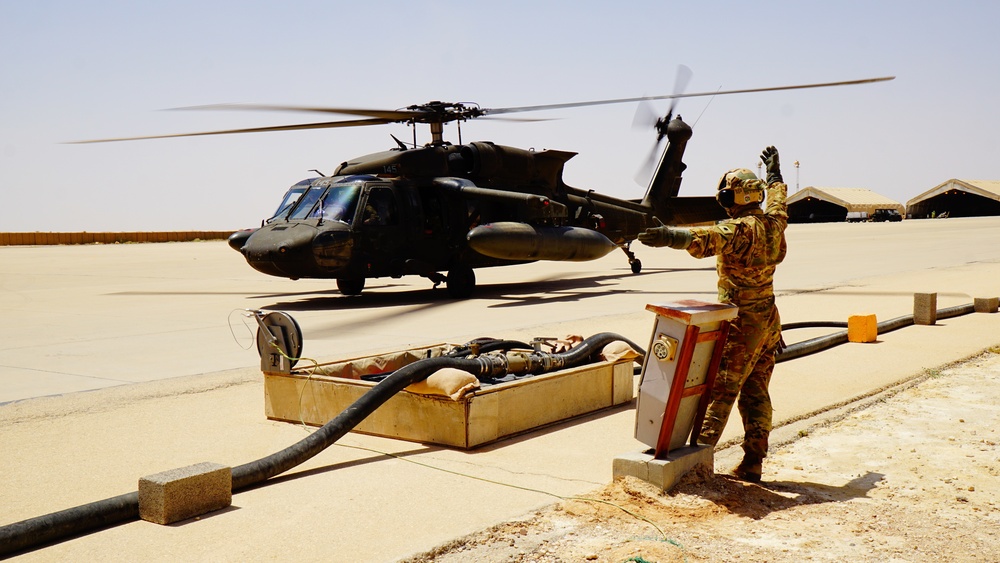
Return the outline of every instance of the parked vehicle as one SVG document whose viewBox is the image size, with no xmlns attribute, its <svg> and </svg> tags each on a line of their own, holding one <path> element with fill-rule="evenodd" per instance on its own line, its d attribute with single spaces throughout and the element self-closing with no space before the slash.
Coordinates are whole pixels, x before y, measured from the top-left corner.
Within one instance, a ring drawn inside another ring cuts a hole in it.
<svg viewBox="0 0 1000 563">
<path fill-rule="evenodd" d="M 876 209 L 872 215 L 870 220 L 873 222 L 882 222 L 886 221 L 891 222 L 895 222 L 902 221 L 902 217 L 899 212 L 893 209 Z"/>
</svg>

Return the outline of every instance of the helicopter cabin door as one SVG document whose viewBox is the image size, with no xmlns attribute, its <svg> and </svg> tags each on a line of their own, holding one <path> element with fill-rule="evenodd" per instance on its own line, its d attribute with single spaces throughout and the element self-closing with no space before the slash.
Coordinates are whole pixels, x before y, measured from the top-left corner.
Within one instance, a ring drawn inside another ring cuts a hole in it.
<svg viewBox="0 0 1000 563">
<path fill-rule="evenodd" d="M 366 188 L 364 192 L 360 215 L 358 247 L 367 264 L 368 274 L 376 276 L 400 276 L 403 272 L 403 265 L 407 257 L 408 239 L 404 236 L 399 203 L 393 190 L 388 186 L 373 185 Z"/>
</svg>

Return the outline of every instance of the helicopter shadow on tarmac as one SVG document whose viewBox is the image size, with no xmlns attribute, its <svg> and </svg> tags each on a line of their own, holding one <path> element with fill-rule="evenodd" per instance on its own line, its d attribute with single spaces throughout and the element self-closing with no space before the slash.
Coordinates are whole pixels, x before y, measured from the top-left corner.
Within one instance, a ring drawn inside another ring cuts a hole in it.
<svg viewBox="0 0 1000 563">
<path fill-rule="evenodd" d="M 633 293 L 644 291 L 626 288 L 612 288 L 605 284 L 627 279 L 635 275 L 624 269 L 619 273 L 567 278 L 555 276 L 527 281 L 479 284 L 472 299 L 484 301 L 499 300 L 504 302 L 484 305 L 488 308 L 501 307 L 527 306 L 554 301 L 571 301 L 600 296 L 610 293 Z M 432 307 L 455 302 L 443 288 L 425 288 L 406 291 L 378 292 L 379 288 L 396 288 L 406 285 L 393 283 L 373 287 L 358 296 L 345 296 L 336 290 L 251 296 L 256 299 L 285 298 L 268 305 L 262 305 L 263 309 L 297 311 L 350 310 L 376 309 L 399 306 L 417 306 Z M 714 267 L 704 268 L 677 268 L 647 269 L 641 275 L 645 276 L 686 271 L 715 271 Z M 604 289 L 600 294 L 589 291 L 594 289 Z M 678 293 L 688 294 L 701 292 L 683 291 Z M 673 293 L 656 290 L 655 294 Z"/>
<path fill-rule="evenodd" d="M 461 300 L 451 299 L 443 288 L 425 288 L 411 291 L 394 291 L 390 292 L 368 291 L 358 296 L 345 296 L 334 290 L 319 293 L 313 292 L 273 295 L 285 299 L 260 307 L 264 309 L 289 312 L 304 311 L 348 311 L 377 310 L 377 315 L 364 317 L 342 316 L 320 327 L 312 327 L 309 332 L 311 338 L 322 339 L 360 328 L 369 329 L 378 322 L 396 320 L 402 315 L 424 314 L 436 309 L 449 306 Z M 480 284 L 473 299 L 483 301 L 485 309 L 531 306 L 601 297 L 611 294 L 634 293 L 645 291 L 613 286 L 614 283 L 635 276 L 624 269 L 622 272 L 580 277 L 563 278 L 554 276 L 530 281 Z M 682 271 L 715 270 L 711 268 L 648 269 L 640 275 L 667 274 Z M 675 293 L 690 295 L 692 291 L 657 291 L 651 293 L 660 296 Z M 388 284 L 382 287 L 396 287 L 403 284 Z M 262 299 L 269 296 L 261 295 L 254 297 Z M 714 288 L 707 293 L 715 295 Z"/>
</svg>

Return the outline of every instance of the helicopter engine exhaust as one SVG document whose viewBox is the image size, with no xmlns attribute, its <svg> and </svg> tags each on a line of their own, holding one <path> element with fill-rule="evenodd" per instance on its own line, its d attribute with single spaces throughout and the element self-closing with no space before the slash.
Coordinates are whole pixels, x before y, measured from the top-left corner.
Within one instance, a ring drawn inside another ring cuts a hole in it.
<svg viewBox="0 0 1000 563">
<path fill-rule="evenodd" d="M 481 254 L 495 258 L 510 260 L 586 261 L 602 258 L 618 246 L 600 232 L 580 227 L 551 227 L 535 226 L 518 222 L 496 222 L 477 226 L 468 232 L 467 240 L 470 247 Z"/>
</svg>

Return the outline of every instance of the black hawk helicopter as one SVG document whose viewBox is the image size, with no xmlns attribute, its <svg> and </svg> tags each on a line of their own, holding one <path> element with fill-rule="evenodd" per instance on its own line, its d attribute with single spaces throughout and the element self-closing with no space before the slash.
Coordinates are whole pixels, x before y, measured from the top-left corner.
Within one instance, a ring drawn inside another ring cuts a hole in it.
<svg viewBox="0 0 1000 563">
<path fill-rule="evenodd" d="M 342 162 L 331 175 L 306 179 L 290 187 L 274 214 L 257 228 L 233 233 L 228 241 L 257 271 L 278 277 L 335 279 L 342 295 L 360 295 L 368 278 L 420 275 L 445 286 L 453 298 L 467 298 L 474 292 L 476 268 L 520 264 L 540 260 L 583 261 L 601 258 L 617 248 L 625 253 L 634 274 L 643 267 L 629 247 L 638 234 L 658 221 L 670 225 L 702 223 L 725 218 L 725 211 L 712 196 L 682 197 L 678 195 L 684 169 L 683 154 L 693 129 L 670 109 L 666 116 L 651 122 L 658 138 L 650 159 L 656 164 L 646 192 L 642 199 L 621 199 L 570 186 L 563 181 L 563 167 L 576 153 L 557 150 L 526 150 L 485 141 L 461 143 L 460 123 L 472 119 L 535 111 L 680 98 L 872 83 L 895 78 L 885 77 L 850 81 L 753 89 L 665 95 L 508 108 L 482 108 L 477 104 L 434 101 L 394 110 L 257 105 L 213 105 L 187 109 L 290 110 L 360 116 L 364 119 L 89 141 L 83 143 L 192 136 L 349 127 L 404 123 L 414 128 L 412 147 L 394 137 L 396 148 Z M 416 146 L 416 124 L 429 124 L 432 140 L 424 146 Z M 444 141 L 443 125 L 454 121 L 459 125 L 459 144 Z M 655 160 L 664 137 L 668 143 Z"/>
</svg>

